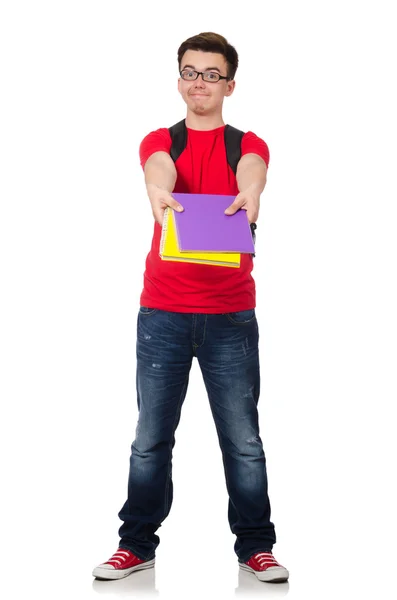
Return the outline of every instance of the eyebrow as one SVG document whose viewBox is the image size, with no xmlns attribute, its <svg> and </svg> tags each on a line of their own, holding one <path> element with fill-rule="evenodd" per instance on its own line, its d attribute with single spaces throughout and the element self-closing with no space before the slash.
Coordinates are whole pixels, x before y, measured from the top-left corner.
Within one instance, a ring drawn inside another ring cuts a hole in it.
<svg viewBox="0 0 397 600">
<path fill-rule="evenodd" d="M 204 72 L 207 71 L 214 71 L 214 70 L 219 72 L 220 73 L 221 73 L 220 69 L 217 67 L 208 67 L 206 68 L 205 68 Z M 196 67 L 192 65 L 185 65 L 182 69 L 182 70 L 186 68 L 190 68 L 194 70 L 196 70 Z"/>
</svg>

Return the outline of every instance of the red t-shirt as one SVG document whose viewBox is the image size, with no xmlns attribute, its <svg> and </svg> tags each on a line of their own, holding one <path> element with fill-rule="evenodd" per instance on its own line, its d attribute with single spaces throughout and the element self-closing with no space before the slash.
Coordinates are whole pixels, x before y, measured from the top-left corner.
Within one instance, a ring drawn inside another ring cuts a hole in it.
<svg viewBox="0 0 397 600">
<path fill-rule="evenodd" d="M 251 273 L 253 266 L 252 255 L 241 254 L 240 268 L 223 267 L 199 264 L 163 261 L 159 254 L 161 226 L 155 221 L 151 250 L 147 256 L 144 277 L 144 288 L 141 295 L 140 305 L 174 312 L 215 313 L 234 312 L 256 308 L 255 283 Z M 188 129 L 187 145 L 176 162 L 177 180 L 173 191 L 181 193 L 235 195 L 239 193 L 235 175 L 227 162 L 224 138 L 224 125 L 213 130 L 205 131 Z M 140 146 L 140 158 L 143 169 L 148 158 L 156 151 L 164 151 L 170 154 L 171 138 L 167 128 L 161 128 L 145 136 Z M 269 165 L 269 151 L 266 143 L 252 132 L 247 132 L 243 137 L 241 145 L 241 154 L 256 153 Z"/>
</svg>

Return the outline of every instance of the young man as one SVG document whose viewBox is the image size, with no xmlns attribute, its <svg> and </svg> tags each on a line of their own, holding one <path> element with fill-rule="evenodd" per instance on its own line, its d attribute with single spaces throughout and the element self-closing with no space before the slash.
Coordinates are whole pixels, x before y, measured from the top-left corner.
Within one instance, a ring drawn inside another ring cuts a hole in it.
<svg viewBox="0 0 397 600">
<path fill-rule="evenodd" d="M 286 581 L 290 574 L 271 554 L 276 539 L 274 526 L 270 519 L 265 456 L 259 431 L 257 406 L 260 386 L 258 346 L 258 326 L 255 313 L 255 284 L 251 274 L 253 263 L 252 255 L 242 254 L 240 268 L 162 261 L 158 253 L 165 207 L 182 210 L 170 192 L 236 195 L 235 200 L 226 212 L 231 215 L 241 208 L 247 211 L 248 220 L 253 224 L 258 218 L 260 195 L 265 186 L 269 152 L 264 141 L 251 132 L 244 134 L 241 143 L 241 155 L 235 175 L 227 161 L 222 113 L 223 99 L 233 93 L 238 59 L 236 51 L 223 36 L 213 33 L 202 33 L 185 41 L 178 50 L 179 77 L 178 88 L 187 106 L 186 121 L 187 145 L 175 163 L 170 155 L 171 139 L 168 128 L 157 129 L 145 137 L 140 146 L 140 156 L 155 222 L 151 249 L 147 257 L 137 328 L 137 397 L 139 413 L 135 439 L 131 447 L 128 498 L 118 514 L 121 520 L 119 548 L 109 560 L 94 569 L 93 576 L 104 579 L 118 579 L 136 571 L 154 566 L 156 549 L 160 540 L 155 533 L 170 512 L 173 496 L 172 471 L 172 452 L 193 358 L 197 358 L 205 383 L 222 453 L 229 500 L 228 518 L 231 530 L 236 535 L 235 550 L 241 568 L 253 573 L 262 581 Z"/>
</svg>

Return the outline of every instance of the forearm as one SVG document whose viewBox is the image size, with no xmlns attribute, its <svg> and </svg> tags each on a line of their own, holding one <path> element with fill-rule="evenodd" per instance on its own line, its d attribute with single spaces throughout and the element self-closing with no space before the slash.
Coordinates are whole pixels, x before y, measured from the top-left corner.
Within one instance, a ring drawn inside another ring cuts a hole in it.
<svg viewBox="0 0 397 600">
<path fill-rule="evenodd" d="M 177 174 L 174 162 L 169 155 L 164 152 L 159 152 L 149 158 L 145 166 L 144 172 L 145 176 L 145 182 L 148 192 L 149 192 L 151 188 L 156 187 L 172 192 L 175 186 Z"/>
<path fill-rule="evenodd" d="M 239 192 L 251 191 L 259 195 L 263 192 L 266 184 L 267 172 L 267 167 L 265 162 L 259 157 L 255 155 L 245 155 L 239 162 L 236 174 L 236 178 Z"/>
</svg>

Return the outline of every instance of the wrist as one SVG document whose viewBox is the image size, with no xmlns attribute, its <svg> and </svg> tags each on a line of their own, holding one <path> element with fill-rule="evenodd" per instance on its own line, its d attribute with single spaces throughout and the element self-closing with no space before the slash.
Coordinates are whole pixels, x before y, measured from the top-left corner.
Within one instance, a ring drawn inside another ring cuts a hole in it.
<svg viewBox="0 0 397 600">
<path fill-rule="evenodd" d="M 254 182 L 247 185 L 248 184 L 238 184 L 239 193 L 242 193 L 251 195 L 259 197 L 262 192 L 263 192 L 264 186 L 259 182 Z"/>
<path fill-rule="evenodd" d="M 243 189 L 244 192 L 259 196 L 262 192 L 263 190 L 263 185 L 260 184 L 262 183 L 257 182 L 253 182 Z"/>
<path fill-rule="evenodd" d="M 168 186 L 163 186 L 153 183 L 146 183 L 146 188 L 149 195 L 149 193 L 158 192 L 162 192 L 171 193 L 172 189 L 167 189 L 170 187 Z"/>
</svg>

